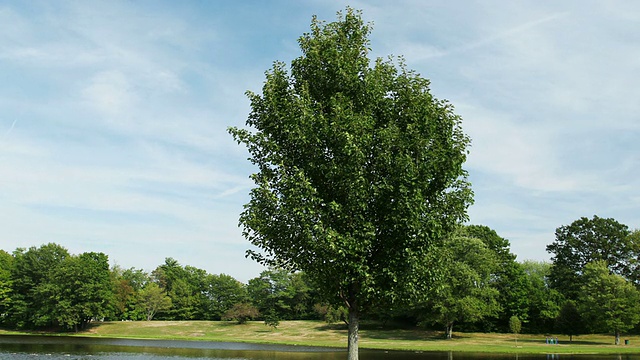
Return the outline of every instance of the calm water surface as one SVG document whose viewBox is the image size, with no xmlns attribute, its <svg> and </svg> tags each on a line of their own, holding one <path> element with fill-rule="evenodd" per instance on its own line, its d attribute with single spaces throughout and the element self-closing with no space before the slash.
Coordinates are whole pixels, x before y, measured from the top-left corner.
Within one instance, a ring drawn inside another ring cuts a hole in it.
<svg viewBox="0 0 640 360">
<path fill-rule="evenodd" d="M 269 345 L 238 343 L 187 341 L 143 340 L 108 339 L 65 337 L 12 336 L 4 335 L 0 337 L 0 359 L 15 360 L 157 360 L 165 359 L 182 360 L 242 359 L 247 360 L 297 360 L 301 359 L 320 360 L 346 360 L 346 351 L 342 349 L 321 348 L 297 346 Z M 528 360 L 558 360 L 562 359 L 583 360 L 640 360 L 640 355 L 613 355 L 609 356 L 569 355 L 513 355 L 472 353 L 375 351 L 367 350 L 360 350 L 360 360 L 421 360 L 505 360 L 509 359 Z"/>
</svg>

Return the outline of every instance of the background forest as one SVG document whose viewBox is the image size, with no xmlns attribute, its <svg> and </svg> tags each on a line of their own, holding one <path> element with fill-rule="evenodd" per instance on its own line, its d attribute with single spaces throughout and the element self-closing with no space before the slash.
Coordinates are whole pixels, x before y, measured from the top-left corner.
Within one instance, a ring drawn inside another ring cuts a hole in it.
<svg viewBox="0 0 640 360">
<path fill-rule="evenodd" d="M 640 250 L 640 234 L 615 220 L 595 217 L 577 220 L 556 230 L 556 240 L 546 247 L 552 258 L 551 262 L 526 261 L 518 262 L 510 250 L 510 243 L 488 227 L 475 225 L 463 226 L 447 240 L 436 264 L 440 281 L 435 290 L 409 306 L 395 307 L 391 304 L 371 309 L 364 318 L 388 326 L 419 326 L 442 330 L 449 336 L 454 328 L 458 331 L 508 332 L 510 319 L 515 316 L 522 321 L 522 332 L 575 335 L 594 332 L 616 334 L 640 330 L 636 327 L 640 319 L 640 303 L 638 257 Z M 79 330 L 95 320 L 232 320 L 240 323 L 250 320 L 264 320 L 267 325 L 277 326 L 280 320 L 323 319 L 332 323 L 344 320 L 344 308 L 334 301 L 336 294 L 321 294 L 303 273 L 292 273 L 272 267 L 245 284 L 226 274 L 212 274 L 170 258 L 150 272 L 133 268 L 110 267 L 107 254 L 91 252 L 73 255 L 60 245 L 52 243 L 10 253 L 0 250 L 0 321 L 5 328 Z"/>
</svg>

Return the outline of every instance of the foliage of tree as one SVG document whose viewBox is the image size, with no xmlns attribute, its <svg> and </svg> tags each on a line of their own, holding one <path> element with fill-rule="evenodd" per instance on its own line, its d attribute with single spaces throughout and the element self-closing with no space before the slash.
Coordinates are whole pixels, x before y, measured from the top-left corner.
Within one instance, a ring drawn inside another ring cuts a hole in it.
<svg viewBox="0 0 640 360">
<path fill-rule="evenodd" d="M 492 282 L 492 276 L 496 271 L 499 265 L 496 255 L 482 240 L 463 236 L 455 236 L 445 243 L 442 255 L 445 259 L 446 269 L 444 279 L 438 292 L 430 297 L 431 316 L 427 321 L 439 323 L 445 328 L 445 337 L 451 340 L 453 327 L 456 322 L 463 321 L 474 322 L 490 316 L 496 316 L 500 308 L 498 301 L 499 294 Z"/>
<path fill-rule="evenodd" d="M 573 336 L 585 333 L 585 328 L 584 323 L 580 314 L 576 306 L 575 301 L 569 300 L 564 303 L 556 319 L 556 330 L 562 334 L 569 335 L 571 343 L 573 339 Z"/>
<path fill-rule="evenodd" d="M 0 322 L 4 321 L 4 315 L 9 311 L 11 300 L 12 283 L 11 278 L 11 273 L 14 259 L 12 255 L 3 250 L 0 250 L 0 315 Z"/>
<path fill-rule="evenodd" d="M 222 319 L 223 315 L 237 303 L 245 303 L 249 301 L 248 298 L 247 287 L 243 284 L 231 276 L 224 274 L 218 275 L 209 275 L 207 282 L 207 287 L 205 291 L 205 295 L 208 301 L 208 310 L 205 318 L 212 320 L 218 320 Z"/>
<path fill-rule="evenodd" d="M 345 306 L 335 306 L 328 304 L 316 303 L 313 307 L 313 311 L 322 319 L 326 322 L 331 323 L 341 322 L 348 323 L 347 320 L 348 312 Z"/>
<path fill-rule="evenodd" d="M 309 317 L 312 308 L 313 300 L 311 296 L 311 288 L 301 273 L 292 273 L 283 269 L 270 269 L 261 272 L 260 276 L 249 280 L 247 287 L 248 295 L 252 302 L 259 310 L 263 314 L 272 314 L 280 319 L 286 320 L 293 319 L 304 319 Z"/>
<path fill-rule="evenodd" d="M 618 345 L 620 341 L 620 334 L 631 329 L 640 322 L 640 314 L 637 310 L 640 306 L 640 292 L 628 281 L 621 276 L 610 272 L 610 267 L 604 260 L 596 260 L 585 265 L 584 270 L 582 286 L 579 296 L 578 308 L 589 329 L 594 332 L 611 332 L 615 334 L 615 344 Z"/>
<path fill-rule="evenodd" d="M 101 319 L 105 317 L 112 303 L 113 291 L 107 255 L 100 253 L 90 252 L 68 257 L 54 270 L 51 286 L 55 302 L 53 309 L 53 315 L 57 324 L 66 329 L 72 329 L 77 332 L 79 328 L 84 328 L 93 319 Z"/>
<path fill-rule="evenodd" d="M 139 304 L 140 308 L 144 310 L 147 321 L 151 321 L 158 312 L 170 309 L 172 305 L 172 300 L 156 283 L 152 282 L 147 284 L 144 288 L 140 290 L 140 297 Z"/>
<path fill-rule="evenodd" d="M 178 261 L 172 258 L 166 258 L 165 263 L 157 267 L 151 274 L 172 300 L 172 308 L 158 315 L 163 319 L 185 320 L 204 319 L 210 307 L 207 291 L 209 290 L 209 274 L 204 270 L 193 267 L 188 265 L 183 267 Z"/>
<path fill-rule="evenodd" d="M 530 304 L 530 299 L 527 293 L 530 287 L 529 280 L 524 271 L 520 263 L 516 262 L 516 255 L 511 253 L 509 240 L 499 236 L 495 230 L 483 225 L 470 225 L 459 228 L 459 235 L 482 240 L 489 249 L 494 252 L 496 260 L 499 264 L 492 275 L 493 279 L 493 284 L 499 293 L 499 297 L 498 301 L 501 305 L 501 310 L 495 319 L 491 319 L 492 326 L 485 326 L 484 331 L 509 331 L 509 321 L 511 316 L 516 315 L 522 321 L 528 320 L 528 316 Z"/>
<path fill-rule="evenodd" d="M 140 300 L 140 292 L 151 280 L 150 275 L 141 269 L 130 268 L 128 269 L 123 269 L 116 265 L 111 269 L 111 273 L 113 285 L 113 296 L 112 311 L 108 318 L 110 320 L 146 320 L 146 310 L 139 304 Z"/>
<path fill-rule="evenodd" d="M 509 321 L 509 325 L 510 331 L 515 335 L 516 347 L 517 345 L 517 336 L 521 331 L 522 327 L 522 323 L 518 316 L 514 315 L 510 317 Z"/>
<path fill-rule="evenodd" d="M 627 226 L 611 218 L 602 218 L 595 216 L 591 219 L 583 217 L 568 225 L 562 226 L 556 229 L 556 240 L 551 244 L 547 246 L 547 251 L 552 254 L 552 260 L 553 264 L 550 276 L 554 287 L 568 299 L 575 300 L 579 294 L 581 285 L 580 277 L 586 264 L 595 261 L 605 261 L 612 272 L 631 280 L 637 272 L 635 266 L 638 260 L 638 239 L 632 235 Z"/>
<path fill-rule="evenodd" d="M 269 326 L 275 329 L 279 326 L 280 322 L 280 318 L 279 317 L 275 312 L 276 311 L 272 311 L 264 315 L 264 321 L 265 325 Z"/>
<path fill-rule="evenodd" d="M 53 278 L 57 269 L 66 258 L 70 256 L 67 250 L 61 246 L 54 243 L 50 243 L 39 247 L 32 247 L 28 249 L 18 248 L 14 253 L 14 263 L 11 271 L 10 280 L 12 284 L 12 294 L 10 304 L 5 321 L 8 326 L 20 328 L 53 327 L 57 326 L 55 315 L 56 306 L 55 289 Z"/>
<path fill-rule="evenodd" d="M 239 324 L 243 324 L 252 319 L 257 318 L 260 314 L 257 308 L 250 304 L 246 303 L 237 303 L 223 315 L 223 320 L 234 320 Z"/>
<path fill-rule="evenodd" d="M 558 291 L 550 286 L 549 279 L 551 264 L 546 262 L 533 261 L 530 260 L 519 263 L 527 277 L 527 281 L 528 287 L 523 295 L 527 298 L 529 303 L 525 326 L 528 333 L 547 333 L 552 332 L 556 319 L 560 313 L 562 301 L 562 297 Z"/>
<path fill-rule="evenodd" d="M 357 358 L 358 325 L 361 314 L 378 301 L 392 302 L 426 291 L 435 270 L 430 266 L 432 250 L 465 216 L 473 195 L 462 166 L 466 159 L 469 140 L 461 128 L 461 119 L 453 113 L 451 104 L 436 99 L 430 94 L 429 81 L 409 70 L 401 61 L 398 67 L 392 60 L 377 59 L 371 68 L 368 53 L 370 27 L 363 22 L 359 13 L 349 8 L 338 16 L 338 22 L 325 23 L 313 18 L 310 32 L 298 39 L 303 55 L 291 62 L 291 72 L 279 61 L 267 72 L 262 94 L 248 93 L 252 109 L 246 124 L 254 130 L 231 128 L 230 132 L 238 142 L 247 145 L 251 162 L 259 168 L 252 178 L 257 186 L 250 192 L 250 200 L 240 218 L 244 236 L 261 251 L 249 251 L 252 258 L 266 265 L 304 271 L 326 293 L 339 297 L 349 310 L 349 359 Z"/>
</svg>

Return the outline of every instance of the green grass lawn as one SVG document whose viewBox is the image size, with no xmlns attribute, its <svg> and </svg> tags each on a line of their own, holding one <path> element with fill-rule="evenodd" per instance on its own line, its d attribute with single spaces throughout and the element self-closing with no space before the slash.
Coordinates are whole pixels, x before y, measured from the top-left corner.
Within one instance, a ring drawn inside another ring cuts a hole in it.
<svg viewBox="0 0 640 360">
<path fill-rule="evenodd" d="M 262 322 L 251 322 L 241 325 L 231 322 L 197 321 L 143 321 L 139 322 L 113 322 L 95 323 L 88 331 L 63 335 L 115 338 L 162 339 L 290 344 L 346 348 L 347 334 L 346 326 L 339 324 L 328 324 L 318 321 L 282 321 L 277 328 L 268 327 Z M 589 335 L 575 336 L 572 344 L 566 336 L 558 336 L 560 345 L 546 345 L 544 335 L 519 335 L 516 347 L 515 337 L 511 334 L 483 333 L 454 333 L 454 339 L 444 340 L 441 332 L 431 332 L 418 329 L 386 329 L 364 325 L 360 331 L 360 347 L 393 350 L 484 352 L 509 353 L 545 353 L 566 354 L 571 353 L 590 354 L 621 353 L 640 353 L 640 336 L 622 337 L 622 344 L 626 338 L 630 340 L 630 345 L 614 345 L 614 337 L 610 335 Z M 0 334 L 14 334 L 19 333 L 0 330 Z"/>
</svg>

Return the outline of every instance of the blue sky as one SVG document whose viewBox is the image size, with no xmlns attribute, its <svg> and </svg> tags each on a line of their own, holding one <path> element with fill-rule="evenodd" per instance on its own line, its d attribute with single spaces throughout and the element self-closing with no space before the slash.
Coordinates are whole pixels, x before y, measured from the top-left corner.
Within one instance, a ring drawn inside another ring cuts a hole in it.
<svg viewBox="0 0 640 360">
<path fill-rule="evenodd" d="M 250 109 L 245 90 L 260 91 L 266 71 L 275 60 L 289 62 L 300 54 L 296 39 L 308 30 L 312 15 L 332 22 L 347 5 L 363 10 L 363 18 L 374 23 L 371 38 L 372 56 L 403 55 L 409 67 L 431 80 L 434 96 L 453 102 L 473 143 L 467 165 L 476 199 L 469 211 L 471 223 L 487 225 L 509 240 L 518 259 L 549 260 L 545 247 L 554 240 L 554 230 L 583 216 L 612 217 L 636 229 L 640 215 L 640 120 L 640 4 L 634 1 L 305 1 L 11 1 L 0 4 L 0 246 L 7 251 L 55 241 L 75 253 L 100 250 L 121 266 L 151 270 L 168 258 L 215 273 L 227 273 L 243 281 L 259 275 L 261 267 L 243 256 L 248 245 L 236 223 L 252 184 L 248 178 L 252 171 L 245 150 L 226 133 L 227 126 L 243 126 Z"/>
</svg>

